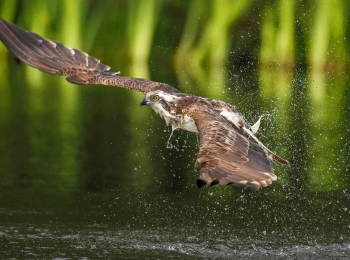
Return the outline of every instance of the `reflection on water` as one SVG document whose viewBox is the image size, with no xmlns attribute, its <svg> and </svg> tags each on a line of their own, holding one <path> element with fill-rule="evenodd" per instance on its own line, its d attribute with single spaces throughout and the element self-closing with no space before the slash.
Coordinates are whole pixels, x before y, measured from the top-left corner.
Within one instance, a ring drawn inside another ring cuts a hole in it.
<svg viewBox="0 0 350 260">
<path fill-rule="evenodd" d="M 263 122 L 260 137 L 270 148 L 291 161 L 292 168 L 275 167 L 279 180 L 269 187 L 256 192 L 217 187 L 198 189 L 194 183 L 199 173 L 192 170 L 199 143 L 194 134 L 177 131 L 171 141 L 173 149 L 165 148 L 169 132 L 162 120 L 147 108 L 140 108 L 137 94 L 121 89 L 102 86 L 71 86 L 53 76 L 43 75 L 43 85 L 26 84 L 21 81 L 22 67 L 12 67 L 13 77 L 3 79 L 0 118 L 0 241 L 7 249 L 2 253 L 4 257 L 58 257 L 62 258 L 77 257 L 101 258 L 108 257 L 172 257 L 181 259 L 192 258 L 228 258 L 233 257 L 262 259 L 272 256 L 281 259 L 286 256 L 335 258 L 349 255 L 350 215 L 347 147 L 348 111 L 343 109 L 349 95 L 345 90 L 349 79 L 340 77 L 336 80 L 327 77 L 322 84 L 329 89 L 321 103 L 314 100 L 311 91 L 318 91 L 305 73 L 297 73 L 293 78 L 280 72 L 262 71 L 259 78 L 239 72 L 225 76 L 228 80 L 214 92 L 219 98 L 238 106 L 252 123 L 262 114 L 271 114 Z M 194 88 L 196 93 L 209 96 L 212 80 L 208 78 L 207 87 Z M 185 80 L 179 89 L 185 90 L 192 81 Z M 284 91 L 265 92 L 268 87 L 273 90 L 283 87 Z M 181 79 L 192 77 L 182 74 Z"/>
</svg>

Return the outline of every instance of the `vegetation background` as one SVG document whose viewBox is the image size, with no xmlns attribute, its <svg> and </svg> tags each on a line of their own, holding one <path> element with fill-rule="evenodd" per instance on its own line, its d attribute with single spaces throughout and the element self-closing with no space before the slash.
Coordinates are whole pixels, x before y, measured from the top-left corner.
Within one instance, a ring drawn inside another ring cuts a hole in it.
<svg viewBox="0 0 350 260">
<path fill-rule="evenodd" d="M 78 86 L 67 83 L 64 79 L 45 74 L 17 62 L 4 46 L 0 43 L 0 198 L 0 207 L 17 213 L 0 215 L 0 220 L 36 221 L 32 215 L 25 217 L 21 213 L 23 209 L 55 212 L 56 221 L 71 220 L 71 211 L 77 221 L 117 222 L 121 220 L 130 225 L 167 225 L 170 218 L 179 225 L 191 223 L 195 225 L 220 223 L 233 228 L 233 223 L 241 223 L 241 232 L 260 234 L 259 227 L 267 225 L 273 217 L 278 216 L 275 225 L 268 225 L 267 231 L 315 232 L 314 226 L 336 236 L 341 232 L 349 232 L 348 209 L 350 182 L 350 131 L 349 44 L 350 26 L 350 1 L 342 0 L 239 0 L 196 0 L 182 1 L 132 0 L 49 0 L 0 0 L 0 16 L 10 22 L 48 38 L 87 52 L 123 75 L 169 83 L 182 91 L 225 101 L 237 106 L 252 124 L 262 114 L 271 114 L 263 122 L 259 138 L 280 155 L 291 162 L 291 168 L 276 166 L 278 181 L 256 193 L 217 187 L 197 190 L 195 183 L 198 173 L 192 169 L 198 149 L 196 135 L 178 131 L 172 139 L 173 149 L 166 149 L 166 142 L 170 131 L 150 109 L 138 106 L 144 94 L 106 86 Z M 45 215 L 40 215 L 40 221 L 48 221 Z"/>
</svg>

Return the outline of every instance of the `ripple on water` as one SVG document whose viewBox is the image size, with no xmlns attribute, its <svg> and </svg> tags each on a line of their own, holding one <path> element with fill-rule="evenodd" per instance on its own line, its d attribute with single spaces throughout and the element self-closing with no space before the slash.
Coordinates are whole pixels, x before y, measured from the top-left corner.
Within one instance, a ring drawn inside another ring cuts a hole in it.
<svg viewBox="0 0 350 260">
<path fill-rule="evenodd" d="M 60 259 L 77 258 L 83 259 L 117 257 L 121 259 L 144 258 L 160 258 L 191 259 L 195 258 L 204 259 L 230 259 L 234 258 L 245 259 L 284 259 L 288 257 L 314 259 L 332 259 L 336 258 L 345 259 L 350 256 L 350 243 L 323 244 L 319 243 L 297 245 L 295 241 L 277 241 L 268 237 L 263 241 L 250 238 L 241 238 L 233 236 L 201 235 L 193 235 L 197 231 L 184 228 L 176 230 L 113 230 L 99 226 L 87 226 L 74 228 L 63 226 L 26 226 L 0 226 L 0 239 L 2 246 L 2 258 L 38 258 L 47 257 Z"/>
</svg>

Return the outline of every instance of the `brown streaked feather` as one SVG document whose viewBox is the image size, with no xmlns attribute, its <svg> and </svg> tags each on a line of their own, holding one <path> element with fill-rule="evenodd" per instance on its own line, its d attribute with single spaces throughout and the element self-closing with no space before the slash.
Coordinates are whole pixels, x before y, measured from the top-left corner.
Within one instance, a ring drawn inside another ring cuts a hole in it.
<svg viewBox="0 0 350 260">
<path fill-rule="evenodd" d="M 219 184 L 223 186 L 230 185 L 242 189 L 249 188 L 255 190 L 269 185 L 277 178 L 273 171 L 271 160 L 284 164 L 289 165 L 287 161 L 273 153 L 257 139 L 251 127 L 240 112 L 235 107 L 221 101 L 197 97 L 181 93 L 169 85 L 142 79 L 119 76 L 119 72 L 111 72 L 109 67 L 103 64 L 97 59 L 81 51 L 67 47 L 57 42 L 48 40 L 34 33 L 25 31 L 13 24 L 8 23 L 0 18 L 0 39 L 11 52 L 21 61 L 33 67 L 50 74 L 65 76 L 67 81 L 74 84 L 99 84 L 122 87 L 146 93 L 158 90 L 163 91 L 162 95 L 171 94 L 168 99 L 162 100 L 153 109 L 163 117 L 167 124 L 172 123 L 173 129 L 179 128 L 200 134 L 201 144 L 196 164 L 197 167 L 201 167 L 201 175 L 197 182 L 198 186 Z M 249 135 L 253 140 L 248 140 L 243 134 Z M 156 95 L 151 93 L 145 96 Z"/>
<path fill-rule="evenodd" d="M 272 164 L 264 150 L 257 144 L 249 140 L 226 122 L 218 117 L 205 112 L 199 112 L 192 114 L 200 134 L 201 143 L 199 153 L 196 162 L 196 167 L 201 167 L 201 174 L 197 184 L 200 187 L 204 185 L 211 185 L 219 184 L 223 186 L 230 185 L 242 189 L 249 188 L 253 190 L 257 190 L 261 187 L 265 187 L 270 184 L 277 178 L 273 171 Z"/>
<path fill-rule="evenodd" d="M 98 59 L 90 56 L 86 53 L 63 45 L 57 42 L 46 39 L 32 32 L 26 31 L 15 25 L 7 22 L 0 17 L 0 39 L 4 44 L 18 59 L 27 64 L 44 72 L 52 74 L 65 76 L 68 82 L 75 84 L 98 84 L 122 87 L 146 93 L 157 90 L 162 90 L 169 93 L 178 93 L 179 91 L 169 85 L 163 83 L 159 83 L 143 79 L 119 76 L 117 72 L 110 72 L 110 67 L 101 63 Z"/>
</svg>

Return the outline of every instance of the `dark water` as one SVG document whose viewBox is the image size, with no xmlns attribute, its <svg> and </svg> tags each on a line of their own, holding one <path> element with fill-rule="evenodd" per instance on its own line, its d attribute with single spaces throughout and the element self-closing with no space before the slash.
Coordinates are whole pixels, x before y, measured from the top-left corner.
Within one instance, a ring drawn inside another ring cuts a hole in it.
<svg viewBox="0 0 350 260">
<path fill-rule="evenodd" d="M 238 106 L 252 123 L 264 112 L 272 115 L 263 122 L 260 137 L 270 148 L 291 161 L 292 168 L 276 167 L 277 181 L 267 188 L 254 192 L 218 187 L 198 189 L 195 184 L 198 173 L 193 168 L 198 142 L 194 134 L 176 132 L 171 142 L 173 149 L 166 148 L 166 141 L 170 133 L 162 121 L 148 108 L 139 108 L 139 102 L 143 95 L 120 89 L 102 86 L 72 86 L 57 78 L 34 73 L 35 83 L 22 83 L 22 77 L 34 71 L 12 66 L 13 76 L 2 78 L 0 96 L 0 259 L 23 259 L 51 258 L 56 259 L 170 259 L 350 259 L 350 180 L 348 170 L 349 130 L 349 93 L 345 87 L 349 80 L 343 76 L 340 81 L 330 77 L 321 84 L 332 91 L 325 91 L 323 100 L 314 95 L 314 81 L 301 72 L 292 77 L 272 72 L 251 76 L 239 71 L 226 75 L 225 85 L 219 88 L 209 81 L 198 87 L 191 80 L 180 86 L 181 90 L 222 99 Z M 173 71 L 167 82 L 176 83 L 176 75 Z M 286 88 L 283 93 L 277 93 L 279 88 Z M 269 79 L 278 79 L 271 85 Z"/>
</svg>

